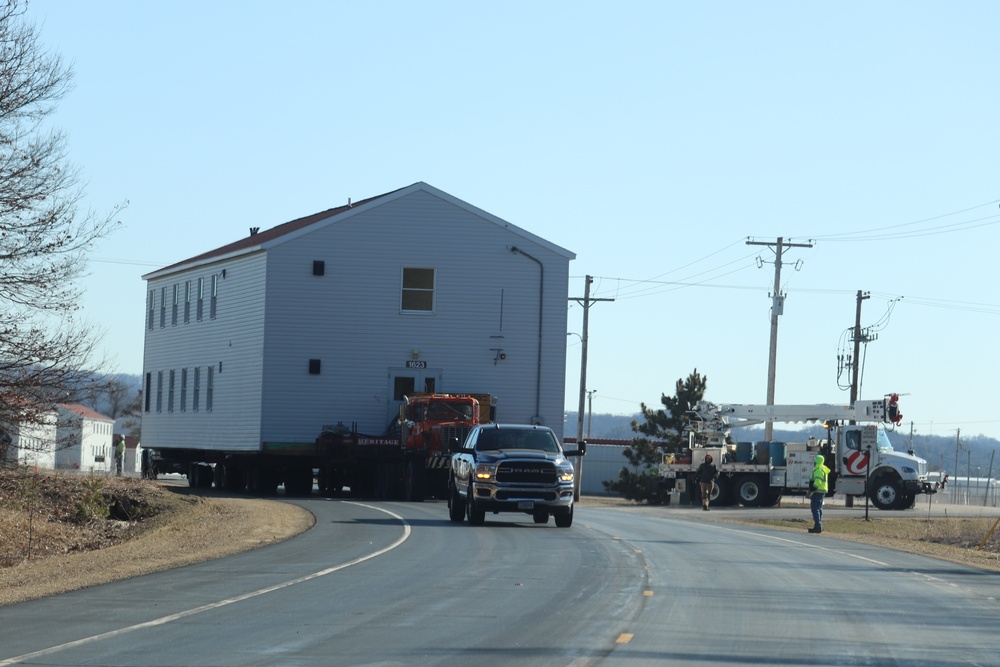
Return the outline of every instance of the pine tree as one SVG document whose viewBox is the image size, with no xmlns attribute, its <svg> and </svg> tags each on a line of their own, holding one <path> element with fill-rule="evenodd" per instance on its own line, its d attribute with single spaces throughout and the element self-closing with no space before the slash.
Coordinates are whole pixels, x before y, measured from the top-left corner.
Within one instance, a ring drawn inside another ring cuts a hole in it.
<svg viewBox="0 0 1000 667">
<path fill-rule="evenodd" d="M 633 421 L 631 425 L 633 431 L 640 434 L 623 453 L 633 468 L 623 467 L 617 480 L 603 482 L 606 489 L 629 500 L 659 504 L 669 501 L 669 497 L 660 488 L 658 466 L 665 453 L 677 453 L 686 446 L 690 419 L 688 413 L 689 407 L 702 400 L 707 386 L 707 377 L 700 376 L 695 369 L 686 379 L 677 379 L 674 396 L 661 395 L 662 408 L 654 410 L 643 403 L 640 407 L 645 423 Z"/>
</svg>

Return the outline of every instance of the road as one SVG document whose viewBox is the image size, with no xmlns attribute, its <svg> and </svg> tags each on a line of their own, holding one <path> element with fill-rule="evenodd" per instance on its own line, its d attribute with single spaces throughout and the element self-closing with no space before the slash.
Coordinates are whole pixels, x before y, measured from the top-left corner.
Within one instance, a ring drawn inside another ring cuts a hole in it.
<svg viewBox="0 0 1000 667">
<path fill-rule="evenodd" d="M 630 667 L 649 665 L 1000 665 L 1000 575 L 836 539 L 705 521 L 702 513 L 680 508 L 580 507 L 571 529 L 534 525 L 528 516 L 490 514 L 484 527 L 450 524 L 444 503 L 382 503 L 314 498 L 298 501 L 317 516 L 316 528 L 286 542 L 215 561 L 0 609 L 0 665 L 215 666 L 528 665 Z"/>
</svg>

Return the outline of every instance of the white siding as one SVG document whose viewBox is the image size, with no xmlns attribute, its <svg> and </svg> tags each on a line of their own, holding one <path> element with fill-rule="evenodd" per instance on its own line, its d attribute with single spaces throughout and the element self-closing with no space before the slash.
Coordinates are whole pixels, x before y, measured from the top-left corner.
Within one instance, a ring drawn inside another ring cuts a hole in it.
<svg viewBox="0 0 1000 667">
<path fill-rule="evenodd" d="M 183 323 L 183 296 L 177 326 L 172 325 L 169 302 L 165 327 L 160 327 L 158 302 L 153 328 L 146 331 L 144 370 L 152 374 L 150 408 L 143 416 L 143 441 L 146 446 L 195 446 L 226 450 L 256 450 L 262 442 L 312 442 L 325 424 L 343 422 L 367 433 L 380 434 L 388 422 L 392 404 L 390 374 L 404 371 L 413 349 L 429 367 L 426 372 L 440 377 L 437 391 L 488 393 L 498 397 L 498 419 L 526 423 L 537 415 L 562 436 L 565 365 L 568 264 L 572 254 L 420 183 L 401 195 L 390 196 L 264 245 L 263 251 L 150 278 L 148 288 L 158 300 L 163 286 L 170 298 L 173 285 L 204 276 L 208 290 L 212 273 L 221 277 L 217 319 L 199 322 Z M 435 307 L 433 314 L 400 313 L 402 267 L 433 267 L 436 272 Z M 524 255 L 510 252 L 514 245 L 545 264 L 541 362 L 539 358 L 540 266 Z M 193 412 L 191 369 L 202 368 L 201 410 Z M 205 411 L 205 368 L 216 369 L 213 411 Z M 181 368 L 189 368 L 187 411 L 178 410 Z M 173 412 L 168 411 L 169 370 L 177 370 Z M 157 374 L 164 371 L 162 406 L 157 412 Z M 315 260 L 325 262 L 325 276 L 312 275 Z M 320 359 L 321 373 L 309 374 L 309 360 Z M 507 359 L 496 359 L 500 347 Z"/>
<path fill-rule="evenodd" d="M 568 260 L 496 225 L 423 191 L 269 249 L 264 440 L 311 440 L 324 424 L 343 422 L 367 433 L 380 433 L 389 422 L 390 371 L 402 372 L 414 348 L 440 378 L 439 391 L 489 393 L 498 396 L 498 419 L 526 423 L 535 416 L 536 379 L 538 374 L 540 271 L 536 263 L 508 249 L 517 245 L 547 265 L 544 299 L 541 402 L 542 422 L 562 431 Z M 435 310 L 433 314 L 400 313 L 401 269 L 415 266 L 436 268 Z M 311 274 L 313 260 L 325 261 L 326 275 L 317 278 Z M 308 359 L 321 359 L 321 375 L 308 375 Z M 502 348 L 507 359 L 496 362 L 496 348 Z"/>
<path fill-rule="evenodd" d="M 12 435 L 12 443 L 7 452 L 7 457 L 9 461 L 22 465 L 44 469 L 51 469 L 55 468 L 56 416 L 52 414 L 44 419 L 42 424 L 22 424 L 17 427 Z"/>
<path fill-rule="evenodd" d="M 144 397 L 151 409 L 143 412 L 142 433 L 147 446 L 192 446 L 228 450 L 255 450 L 259 448 L 263 342 L 265 254 L 258 253 L 150 280 L 149 287 L 159 299 L 161 286 L 182 285 L 191 279 L 196 298 L 197 278 L 205 279 L 205 298 L 202 321 L 198 321 L 194 302 L 189 323 L 184 323 L 182 302 L 178 325 L 172 325 L 168 305 L 167 326 L 160 328 L 158 315 L 153 329 L 146 331 L 144 354 L 144 373 L 152 373 L 151 396 Z M 212 275 L 218 276 L 218 299 L 215 319 L 210 317 Z M 188 369 L 188 387 L 184 409 L 180 406 L 182 369 Z M 211 366 L 214 385 L 212 410 L 207 410 L 207 379 Z M 194 368 L 200 368 L 199 410 L 194 409 Z M 169 411 L 169 373 L 175 370 L 174 409 Z M 162 371 L 164 380 L 159 412 L 157 408 L 157 373 Z"/>
<path fill-rule="evenodd" d="M 114 419 L 101 420 L 85 417 L 60 407 L 60 412 L 55 455 L 55 467 L 61 469 L 69 469 L 91 471 L 113 471 L 113 441 Z"/>
</svg>

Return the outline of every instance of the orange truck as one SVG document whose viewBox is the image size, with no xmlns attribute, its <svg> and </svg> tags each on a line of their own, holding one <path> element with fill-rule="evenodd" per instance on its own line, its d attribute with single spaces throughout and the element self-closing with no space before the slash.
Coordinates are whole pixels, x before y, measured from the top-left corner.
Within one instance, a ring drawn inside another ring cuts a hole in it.
<svg viewBox="0 0 1000 667">
<path fill-rule="evenodd" d="M 494 421 L 495 399 L 488 394 L 447 394 L 435 393 L 404 396 L 394 428 L 380 436 L 370 436 L 348 431 L 342 426 L 325 428 L 316 443 L 326 464 L 320 482 L 325 491 L 336 492 L 346 486 L 356 495 L 370 495 L 379 498 L 421 501 L 427 498 L 447 498 L 451 455 L 460 449 L 473 426 Z"/>
</svg>

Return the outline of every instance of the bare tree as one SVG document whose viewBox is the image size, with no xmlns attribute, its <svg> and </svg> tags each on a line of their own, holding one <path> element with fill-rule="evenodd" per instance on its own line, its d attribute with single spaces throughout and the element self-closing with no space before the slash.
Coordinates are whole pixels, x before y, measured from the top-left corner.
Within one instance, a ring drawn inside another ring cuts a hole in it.
<svg viewBox="0 0 1000 667">
<path fill-rule="evenodd" d="M 0 0 L 0 425 L 16 429 L 20 425 L 41 423 L 56 403 L 75 400 L 76 393 L 94 374 L 83 370 L 101 365 L 92 359 L 100 336 L 96 328 L 77 317 L 82 290 L 77 283 L 86 270 L 86 253 L 96 241 L 110 234 L 116 224 L 113 220 L 123 206 L 119 206 L 105 218 L 94 214 L 78 215 L 78 205 L 83 195 L 76 169 L 68 162 L 64 134 L 43 128 L 43 122 L 70 87 L 73 71 L 41 45 L 34 26 L 25 21 L 26 0 Z"/>
</svg>

